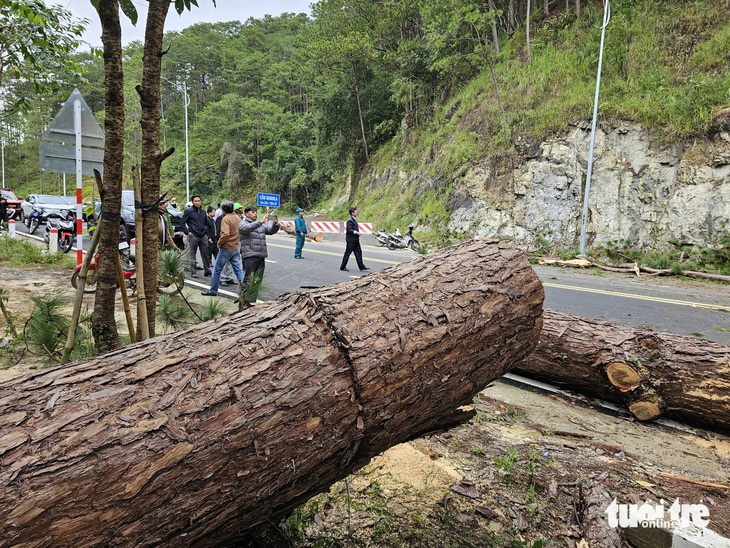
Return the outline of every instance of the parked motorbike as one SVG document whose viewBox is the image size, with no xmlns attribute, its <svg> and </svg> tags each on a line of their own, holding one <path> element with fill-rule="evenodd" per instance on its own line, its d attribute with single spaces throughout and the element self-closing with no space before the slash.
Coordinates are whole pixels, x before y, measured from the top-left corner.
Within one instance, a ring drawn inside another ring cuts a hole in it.
<svg viewBox="0 0 730 548">
<path fill-rule="evenodd" d="M 28 234 L 34 234 L 41 223 L 47 222 L 48 215 L 46 213 L 42 208 L 37 206 L 33 206 L 31 212 L 25 219 L 25 223 L 28 229 Z"/>
<path fill-rule="evenodd" d="M 125 239 L 119 243 L 119 251 L 121 259 L 123 277 L 126 285 L 132 295 L 136 290 L 136 273 L 135 256 L 130 253 L 130 245 Z M 162 275 L 159 275 L 157 291 L 159 294 L 174 295 L 181 291 L 184 283 L 184 276 L 178 279 L 172 280 L 163 279 Z M 97 267 L 99 255 L 98 250 L 90 262 L 87 272 L 86 282 L 84 288 L 84 293 L 93 293 L 96 291 L 97 273 Z M 81 269 L 80 263 L 76 267 L 71 279 L 72 285 L 76 290 Z"/>
<path fill-rule="evenodd" d="M 389 250 L 410 248 L 414 251 L 418 251 L 420 247 L 420 242 L 413 237 L 413 226 L 409 226 L 408 231 L 405 236 L 402 236 L 398 228 L 396 228 L 394 233 L 390 235 L 390 237 L 386 245 Z"/>
<path fill-rule="evenodd" d="M 378 231 L 373 233 L 373 237 L 374 236 L 379 246 L 386 246 L 389 240 L 391 235 L 387 232 L 383 230 Z"/>
<path fill-rule="evenodd" d="M 65 216 L 54 213 L 49 214 L 46 223 L 46 230 L 44 234 L 44 242 L 50 243 L 50 230 L 55 227 L 58 231 L 57 235 L 58 239 L 58 249 L 64 253 L 68 253 L 73 246 L 74 241 L 76 237 L 76 214 L 72 211 L 68 211 Z"/>
</svg>

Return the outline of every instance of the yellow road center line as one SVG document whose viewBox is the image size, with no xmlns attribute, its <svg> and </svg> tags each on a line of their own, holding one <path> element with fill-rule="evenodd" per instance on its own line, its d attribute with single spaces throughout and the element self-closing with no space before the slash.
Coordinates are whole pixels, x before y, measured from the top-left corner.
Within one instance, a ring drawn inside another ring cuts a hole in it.
<svg viewBox="0 0 730 548">
<path fill-rule="evenodd" d="M 542 282 L 545 287 L 600 294 L 654 302 L 714 310 L 722 311 L 726 311 L 730 310 L 730 306 L 722 306 L 695 302 L 661 298 L 607 290 L 585 288 L 548 282 Z"/>
<path fill-rule="evenodd" d="M 327 251 L 314 248 L 314 246 L 319 244 L 313 244 L 309 246 L 305 246 L 303 253 L 305 255 L 311 253 L 342 257 L 344 250 L 338 251 Z M 363 257 L 365 263 L 370 262 L 394 265 L 400 264 L 405 261 L 396 261 L 384 259 L 380 259 L 369 256 Z M 293 250 L 293 246 L 282 245 L 267 241 L 267 246 Z"/>
<path fill-rule="evenodd" d="M 585 292 L 647 301 L 712 310 L 725 311 L 730 311 L 730 306 L 724 306 L 701 303 L 641 295 L 608 290 L 594 289 L 548 282 L 543 282 L 543 286 L 560 289 Z M 321 245 L 321 242 L 316 244 L 311 244 L 305 247 L 305 253 L 315 253 L 333 256 L 342 256 L 342 251 L 335 252 L 316 249 L 314 245 Z M 365 261 L 394 265 L 400 264 L 404 261 L 396 261 L 371 257 L 367 257 Z M 269 246 L 285 249 L 293 249 L 293 246 L 282 245 L 271 242 Z M 324 242 L 328 245 L 341 245 L 343 244 L 332 242 Z"/>
</svg>

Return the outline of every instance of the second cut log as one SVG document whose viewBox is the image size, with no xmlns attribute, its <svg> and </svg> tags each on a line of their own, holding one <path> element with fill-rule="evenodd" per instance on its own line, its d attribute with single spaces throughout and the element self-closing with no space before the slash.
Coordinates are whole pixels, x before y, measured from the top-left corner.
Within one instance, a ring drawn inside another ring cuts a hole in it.
<svg viewBox="0 0 730 548">
<path fill-rule="evenodd" d="M 697 338 L 658 332 L 642 327 L 626 326 L 578 317 L 545 309 L 543 329 L 538 347 L 532 355 L 515 367 L 515 372 L 626 406 L 637 419 L 644 421 L 666 416 L 724 431 L 730 430 L 730 347 Z"/>
</svg>

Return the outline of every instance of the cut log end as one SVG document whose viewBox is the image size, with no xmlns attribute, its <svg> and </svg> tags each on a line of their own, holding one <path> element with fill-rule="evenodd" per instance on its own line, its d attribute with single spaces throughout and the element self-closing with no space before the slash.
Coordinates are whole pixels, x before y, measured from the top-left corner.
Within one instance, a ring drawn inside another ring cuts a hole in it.
<svg viewBox="0 0 730 548">
<path fill-rule="evenodd" d="M 640 421 L 648 421 L 657 418 L 661 415 L 661 408 L 656 402 L 650 401 L 637 401 L 628 405 L 630 411 L 634 416 L 634 417 Z"/>
<path fill-rule="evenodd" d="M 638 372 L 626 363 L 618 362 L 613 362 L 607 366 L 606 371 L 607 376 L 612 385 L 616 387 L 622 392 L 628 392 L 633 390 L 640 386 L 642 379 Z"/>
</svg>

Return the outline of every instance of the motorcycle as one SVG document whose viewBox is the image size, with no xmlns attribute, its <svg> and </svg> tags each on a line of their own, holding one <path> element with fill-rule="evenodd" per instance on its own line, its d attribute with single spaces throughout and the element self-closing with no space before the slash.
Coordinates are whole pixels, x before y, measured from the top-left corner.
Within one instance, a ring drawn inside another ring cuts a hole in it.
<svg viewBox="0 0 730 548">
<path fill-rule="evenodd" d="M 414 251 L 418 251 L 420 247 L 420 242 L 413 237 L 413 226 L 409 226 L 408 231 L 405 236 L 402 236 L 398 228 L 396 228 L 394 233 L 390 235 L 387 245 L 389 250 L 410 248 Z"/>
<path fill-rule="evenodd" d="M 52 213 L 48 215 L 46 226 L 46 230 L 44 234 L 44 241 L 48 244 L 50 241 L 50 230 L 55 227 L 58 231 L 58 249 L 64 253 L 68 253 L 73 246 L 74 240 L 76 237 L 76 214 L 72 211 L 68 211 L 65 216 L 58 214 Z"/>
<path fill-rule="evenodd" d="M 133 295 L 136 290 L 136 273 L 135 256 L 130 253 L 130 245 L 125 239 L 119 243 L 119 251 L 121 259 L 122 268 L 122 272 L 125 284 Z M 184 284 L 184 277 L 172 279 L 167 279 L 159 272 L 157 291 L 158 293 L 172 296 L 180 292 Z M 99 253 L 98 250 L 90 262 L 84 287 L 84 293 L 95 293 L 97 278 L 96 276 Z M 71 284 L 75 290 L 77 287 L 82 265 L 78 264 L 71 278 Z"/>
<path fill-rule="evenodd" d="M 385 231 L 383 230 L 379 230 L 379 231 L 372 233 L 375 238 L 379 246 L 386 246 L 391 235 Z"/>
<path fill-rule="evenodd" d="M 25 223 L 28 229 L 28 234 L 34 234 L 37 229 L 41 223 L 47 222 L 48 215 L 46 213 L 43 209 L 37 206 L 33 206 L 31 212 L 25 219 Z"/>
</svg>

